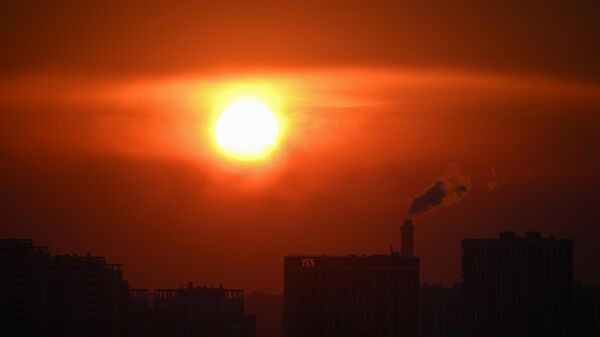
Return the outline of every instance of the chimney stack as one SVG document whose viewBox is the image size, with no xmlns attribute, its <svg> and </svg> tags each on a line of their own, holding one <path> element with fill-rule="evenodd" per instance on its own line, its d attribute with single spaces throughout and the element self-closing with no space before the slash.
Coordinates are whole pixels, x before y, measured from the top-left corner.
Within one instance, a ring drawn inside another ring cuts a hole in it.
<svg viewBox="0 0 600 337">
<path fill-rule="evenodd" d="M 405 257 L 413 257 L 414 252 L 414 228 L 412 224 L 412 219 L 405 219 L 402 226 L 401 231 L 401 244 L 402 242 L 401 251 L 401 255 Z"/>
</svg>

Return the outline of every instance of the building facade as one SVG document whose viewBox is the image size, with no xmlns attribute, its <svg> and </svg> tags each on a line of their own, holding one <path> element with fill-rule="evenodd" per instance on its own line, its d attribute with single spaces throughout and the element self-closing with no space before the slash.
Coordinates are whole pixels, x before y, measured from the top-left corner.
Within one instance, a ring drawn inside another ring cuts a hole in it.
<svg viewBox="0 0 600 337">
<path fill-rule="evenodd" d="M 311 256 L 284 256 L 284 300 L 283 337 L 414 337 L 418 335 L 419 301 L 419 258 L 413 255 L 414 228 L 410 219 L 405 219 L 401 228 L 401 253 L 391 251 L 389 255 Z"/>
<path fill-rule="evenodd" d="M 573 336 L 586 337 L 600 337 L 600 286 L 593 286 L 576 283 L 574 287 L 574 293 L 573 300 L 574 304 L 573 315 Z"/>
<path fill-rule="evenodd" d="M 389 255 L 355 256 L 334 257 L 330 256 L 289 256 L 284 258 L 284 337 L 331 337 L 335 336 L 358 337 L 384 337 L 417 336 L 418 326 L 419 282 L 419 258 L 409 257 L 394 253 Z"/>
<path fill-rule="evenodd" d="M 156 335 L 153 327 L 153 315 L 151 308 L 151 301 L 149 289 L 130 289 L 129 292 L 128 311 L 127 316 L 127 337 L 153 337 Z"/>
<path fill-rule="evenodd" d="M 187 287 L 172 289 L 156 289 L 154 293 L 154 307 L 153 314 L 154 330 L 157 337 L 194 337 L 198 336 L 217 337 L 255 337 L 256 331 L 255 317 L 244 313 L 244 302 L 243 291 L 239 289 L 226 289 L 219 287 L 194 286 L 190 282 Z"/>
<path fill-rule="evenodd" d="M 54 336 L 72 337 L 81 336 L 97 337 L 110 336 L 125 336 L 127 324 L 126 320 L 129 291 L 127 282 L 123 278 L 123 274 L 120 265 L 106 263 L 105 258 L 88 255 L 84 256 L 70 255 L 57 255 L 52 258 L 50 278 L 49 307 L 50 327 Z"/>
<path fill-rule="evenodd" d="M 3 336 L 44 336 L 49 334 L 49 304 L 48 299 L 50 290 L 49 286 L 51 258 L 46 246 L 34 246 L 31 240 L 9 239 L 0 239 L 0 325 Z"/>
<path fill-rule="evenodd" d="M 126 336 L 126 316 L 128 296 L 128 286 L 118 265 L 107 264 L 103 257 L 67 255 L 50 256 L 46 247 L 34 246 L 31 240 L 3 239 L 0 243 L 0 316 L 3 336 L 27 336 L 96 337 Z"/>
<path fill-rule="evenodd" d="M 438 284 L 426 284 L 421 287 L 420 296 L 420 316 L 419 320 L 421 337 L 459 337 L 463 336 L 463 319 L 462 290 L 460 285 L 456 284 L 451 287 L 444 287 Z"/>
<path fill-rule="evenodd" d="M 482 337 L 508 337 L 527 336 L 531 337 L 572 336 L 570 311 L 572 307 L 573 273 L 573 241 L 564 239 L 542 238 L 540 232 L 529 232 L 523 237 L 517 237 L 513 232 L 502 232 L 498 239 L 468 239 L 462 241 L 462 272 L 465 319 L 465 336 Z"/>
</svg>

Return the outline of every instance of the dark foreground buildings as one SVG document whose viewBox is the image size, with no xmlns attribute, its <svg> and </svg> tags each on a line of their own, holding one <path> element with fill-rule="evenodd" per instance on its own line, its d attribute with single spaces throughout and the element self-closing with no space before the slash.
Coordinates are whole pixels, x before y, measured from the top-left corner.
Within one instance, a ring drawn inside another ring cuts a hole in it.
<svg viewBox="0 0 600 337">
<path fill-rule="evenodd" d="M 573 297 L 574 307 L 572 315 L 573 319 L 573 336 L 588 337 L 600 337 L 600 286 L 585 286 L 581 284 L 575 284 L 574 288 Z"/>
<path fill-rule="evenodd" d="M 540 232 L 530 232 L 519 238 L 513 232 L 504 232 L 496 239 L 470 239 L 462 241 L 462 269 L 465 322 L 465 336 L 482 337 L 527 337 L 573 336 L 572 326 L 573 258 L 573 241 L 565 239 L 542 238 Z"/>
<path fill-rule="evenodd" d="M 154 313 L 153 318 L 159 337 L 172 337 L 183 336 L 187 337 L 200 336 L 247 337 L 255 337 L 255 319 L 253 315 L 245 315 L 243 291 L 239 289 L 230 289 L 194 286 L 190 282 L 187 287 L 175 289 L 157 289 L 154 293 Z"/>
<path fill-rule="evenodd" d="M 420 293 L 420 314 L 419 318 L 420 332 L 420 337 L 458 337 L 463 336 L 462 290 L 459 284 L 447 288 L 437 284 L 429 284 L 425 283 L 421 288 Z"/>
<path fill-rule="evenodd" d="M 419 259 L 412 255 L 412 224 L 403 225 L 403 253 L 392 252 L 388 255 L 328 257 L 324 256 L 292 256 L 284 258 L 284 337 L 317 336 L 414 336 L 429 337 L 490 336 L 555 336 L 600 337 L 600 288 L 573 283 L 573 241 L 544 237 L 534 231 L 520 238 L 512 233 L 502 233 L 499 238 L 463 240 L 462 283 L 450 288 L 425 284 L 419 290 Z M 50 255 L 46 247 L 36 246 L 29 240 L 0 240 L 0 336 L 44 336 L 217 337 L 255 337 L 256 319 L 246 311 L 256 313 L 262 323 L 261 337 L 280 337 L 282 297 L 256 293 L 244 298 L 241 290 L 188 285 L 172 289 L 130 289 L 119 266 L 107 263 L 103 257 L 68 255 Z"/>
<path fill-rule="evenodd" d="M 413 256 L 412 247 L 412 225 L 410 221 L 405 221 L 403 231 L 404 240 L 403 254 L 392 252 L 388 255 L 356 256 L 289 256 L 284 258 L 284 337 L 332 337 L 336 336 L 353 337 L 383 337 L 418 336 L 419 276 L 419 259 Z"/>
<path fill-rule="evenodd" d="M 50 255 L 46 247 L 34 246 L 31 240 L 0 239 L 0 337 L 109 337 L 132 336 L 157 337 L 255 337 L 255 316 L 245 314 L 242 290 L 232 290 L 221 287 L 194 287 L 190 284 L 186 287 L 156 290 L 153 294 L 147 290 L 129 289 L 119 265 L 108 264 L 103 257 L 68 255 Z"/>
<path fill-rule="evenodd" d="M 421 337 L 488 336 L 514 337 L 519 336 L 553 336 L 600 337 L 600 287 L 588 286 L 573 283 L 573 254 L 574 244 L 572 240 L 544 238 L 537 232 L 526 233 L 524 237 L 519 237 L 510 232 L 505 232 L 495 239 L 471 239 L 462 241 L 463 256 L 462 261 L 463 284 L 457 284 L 450 288 L 426 284 L 421 288 L 420 325 Z"/>
<path fill-rule="evenodd" d="M 107 264 L 103 257 L 67 255 L 50 256 L 46 247 L 34 246 L 31 240 L 0 240 L 0 336 L 59 336 L 63 337 L 94 336 L 124 336 L 126 332 L 126 315 L 128 296 L 128 287 L 118 265 Z"/>
<path fill-rule="evenodd" d="M 238 289 L 226 289 L 221 286 L 217 287 L 195 286 L 190 282 L 186 287 L 182 287 L 170 289 L 157 289 L 152 293 L 145 289 L 130 289 L 130 295 L 128 325 L 128 336 L 134 337 L 256 337 L 255 317 L 244 313 L 244 304 L 243 291 Z"/>
</svg>

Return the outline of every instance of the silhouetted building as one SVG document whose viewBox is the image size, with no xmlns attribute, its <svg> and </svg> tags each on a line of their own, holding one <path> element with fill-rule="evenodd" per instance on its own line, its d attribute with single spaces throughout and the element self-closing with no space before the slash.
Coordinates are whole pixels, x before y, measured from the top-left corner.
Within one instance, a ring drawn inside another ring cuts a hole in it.
<svg viewBox="0 0 600 337">
<path fill-rule="evenodd" d="M 578 337 L 600 337 L 600 286 L 586 286 L 579 284 L 575 284 L 573 298 L 573 336 Z"/>
<path fill-rule="evenodd" d="M 281 337 L 282 333 L 283 296 L 280 294 L 270 294 L 260 291 L 256 291 L 245 295 L 245 308 L 247 313 L 255 315 L 256 319 L 256 333 L 257 337 Z"/>
<path fill-rule="evenodd" d="M 34 246 L 31 240 L 9 239 L 0 239 L 0 337 L 54 336 L 59 337 L 116 337 L 120 336 L 169 337 L 254 337 L 256 329 L 254 316 L 244 314 L 244 304 L 243 291 L 219 288 L 193 287 L 174 289 L 157 289 L 152 302 L 151 293 L 145 289 L 129 289 L 119 265 L 106 263 L 104 257 L 68 255 L 51 256 L 46 247 Z"/>
<path fill-rule="evenodd" d="M 462 329 L 463 325 L 462 292 L 459 285 L 455 285 L 450 288 L 446 288 L 439 285 L 424 284 L 421 288 L 420 295 L 420 316 L 419 320 L 421 337 L 458 337 L 463 335 Z"/>
<path fill-rule="evenodd" d="M 154 295 L 154 319 L 157 337 L 194 337 L 198 336 L 215 337 L 254 337 L 256 332 L 255 317 L 244 313 L 244 304 L 243 291 L 238 289 L 230 289 L 207 287 L 194 287 L 191 283 L 186 287 L 175 289 L 156 289 Z"/>
<path fill-rule="evenodd" d="M 0 241 L 0 313 L 2 336 L 47 336 L 76 337 L 87 336 L 124 336 L 126 332 L 126 314 L 128 294 L 128 287 L 122 276 L 119 266 L 107 264 L 103 258 L 90 256 L 72 256 L 68 255 L 50 256 L 46 247 L 34 246 L 30 240 L 5 239 Z"/>
<path fill-rule="evenodd" d="M 119 265 L 113 264 L 107 264 L 104 258 L 88 255 L 87 256 L 65 255 L 58 255 L 52 258 L 49 299 L 51 330 L 55 336 L 124 336 L 126 332 L 126 317 L 129 291 L 128 286 L 124 279 Z"/>
<path fill-rule="evenodd" d="M 127 337 L 152 337 L 156 335 L 154 327 L 153 313 L 150 306 L 150 293 L 148 289 L 130 289 L 129 294 L 129 300 L 127 318 Z"/>
<path fill-rule="evenodd" d="M 48 334 L 48 316 L 49 310 L 48 299 L 51 258 L 46 247 L 34 246 L 31 240 L 7 239 L 0 239 L 0 336 L 44 336 Z"/>
<path fill-rule="evenodd" d="M 419 280 L 419 258 L 412 256 L 412 227 L 408 232 L 403 229 L 402 234 L 410 232 L 410 237 L 403 240 L 403 254 L 392 252 L 388 255 L 356 256 L 288 256 L 284 258 L 284 337 L 315 337 L 322 336 L 367 337 L 418 336 Z M 409 220 L 404 226 L 412 225 Z"/>
<path fill-rule="evenodd" d="M 573 332 L 570 328 L 570 314 L 573 283 L 573 241 L 564 239 L 542 239 L 540 232 L 529 232 L 523 237 L 517 237 L 513 232 L 503 232 L 498 239 L 468 239 L 462 241 L 462 270 L 465 317 L 465 336 L 481 337 L 542 336 L 572 336 Z"/>
</svg>

